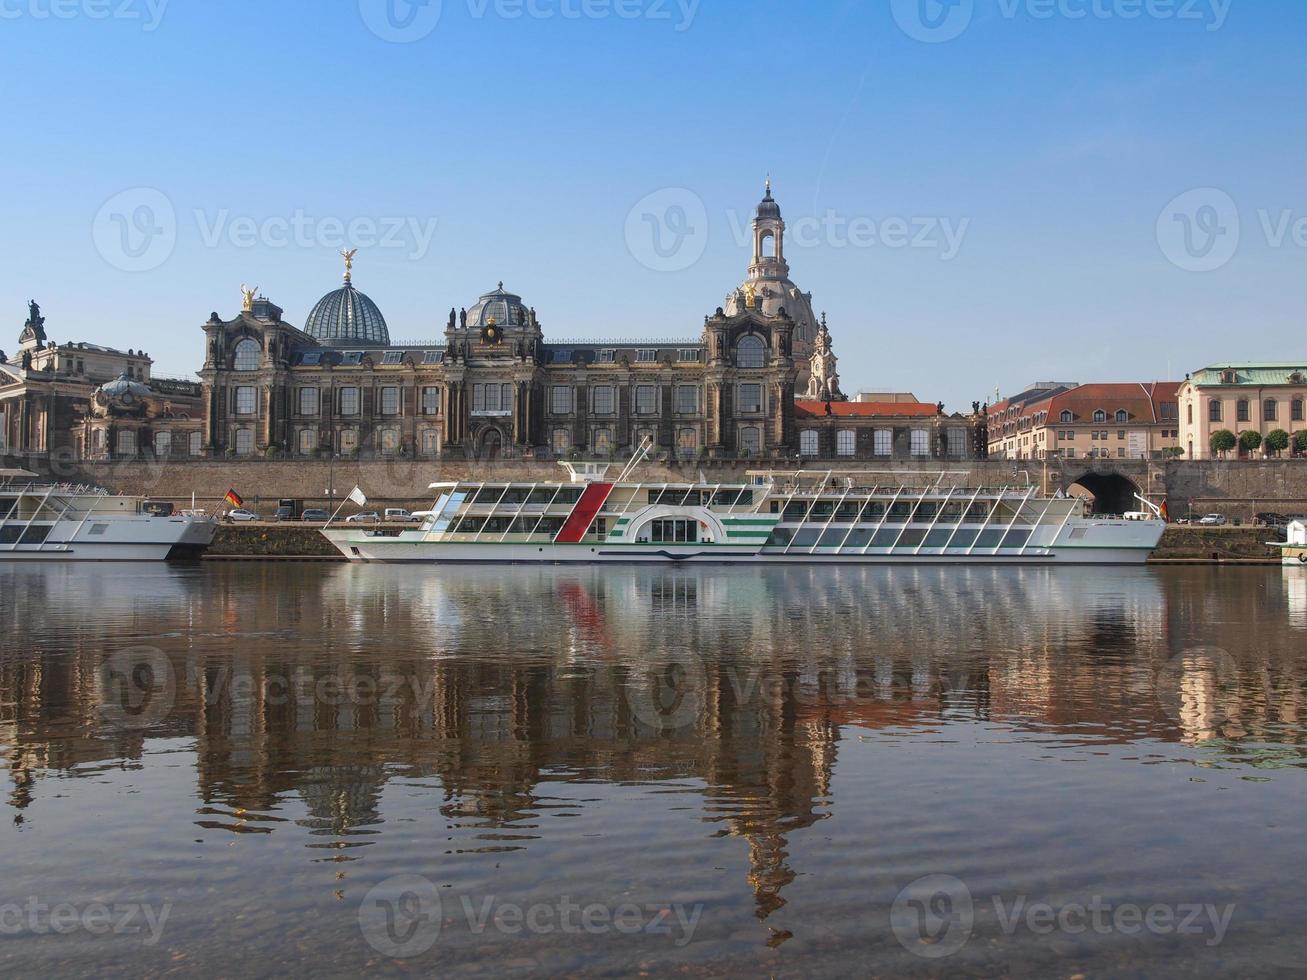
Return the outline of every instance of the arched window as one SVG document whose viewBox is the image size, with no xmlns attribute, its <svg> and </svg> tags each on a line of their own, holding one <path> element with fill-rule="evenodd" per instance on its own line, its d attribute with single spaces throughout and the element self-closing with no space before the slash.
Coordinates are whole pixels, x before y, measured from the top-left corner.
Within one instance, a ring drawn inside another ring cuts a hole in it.
<svg viewBox="0 0 1307 980">
<path fill-rule="evenodd" d="M 1061 422 L 1065 424 L 1069 424 L 1073 422 L 1074 418 L 1073 414 L 1070 410 L 1061 412 Z"/>
<path fill-rule="evenodd" d="M 856 449 L 856 430 L 841 430 L 837 432 L 837 455 L 850 457 L 855 455 Z"/>
<path fill-rule="evenodd" d="M 1103 410 L 1096 410 L 1093 415 L 1093 421 L 1096 423 L 1106 423 L 1107 419 L 1107 413 Z"/>
<path fill-rule="evenodd" d="M 1304 421 L 1304 400 L 1301 398 L 1296 398 L 1292 402 L 1291 411 L 1292 421 Z"/>
<path fill-rule="evenodd" d="M 1194 414 L 1193 407 L 1192 403 L 1187 405 L 1187 423 L 1191 425 L 1194 423 Z"/>
<path fill-rule="evenodd" d="M 805 430 L 800 433 L 800 454 L 804 456 L 814 456 L 818 455 L 818 447 L 819 441 L 817 432 L 813 430 Z"/>
<path fill-rule="evenodd" d="M 1209 402 L 1209 421 L 1216 422 L 1222 421 L 1222 405 L 1220 401 L 1214 399 Z"/>
<path fill-rule="evenodd" d="M 1115 417 L 1117 423 L 1125 423 L 1129 421 L 1129 413 L 1125 410 L 1118 410 Z"/>
<path fill-rule="evenodd" d="M 252 339 L 246 338 L 237 345 L 234 352 L 233 367 L 235 371 L 245 372 L 258 370 L 260 364 L 262 351 L 258 343 Z"/>
<path fill-rule="evenodd" d="M 764 257 L 775 257 L 776 251 L 776 240 L 774 235 L 770 231 L 763 233 L 761 239 L 761 255 Z"/>
<path fill-rule="evenodd" d="M 736 351 L 736 366 L 740 368 L 756 369 L 765 367 L 767 356 L 766 345 L 762 339 L 755 334 L 748 334 L 741 338 L 737 344 Z"/>
</svg>

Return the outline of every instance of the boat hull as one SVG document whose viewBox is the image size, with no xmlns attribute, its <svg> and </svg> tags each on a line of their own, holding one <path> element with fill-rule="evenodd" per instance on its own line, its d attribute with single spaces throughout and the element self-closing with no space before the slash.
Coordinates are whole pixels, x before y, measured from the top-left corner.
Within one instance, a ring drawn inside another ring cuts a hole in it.
<svg viewBox="0 0 1307 980">
<path fill-rule="evenodd" d="M 66 521 L 53 523 L 45 540 L 39 543 L 0 544 L 0 562 L 140 562 L 174 560 L 193 560 L 201 557 L 212 542 L 217 529 L 217 523 L 211 519 L 187 517 L 153 517 L 143 516 L 82 522 Z"/>
<path fill-rule="evenodd" d="M 362 537 L 355 532 L 324 530 L 324 534 L 350 561 L 368 563 L 439 564 L 456 563 L 497 564 L 602 564 L 606 563 L 677 564 L 788 564 L 1023 565 L 1144 565 L 1154 549 L 1154 544 L 1127 544 L 1123 546 L 1059 547 L 1008 553 L 916 553 L 902 554 L 769 551 L 752 546 L 657 545 L 551 544 L 502 544 L 443 542 Z"/>
</svg>

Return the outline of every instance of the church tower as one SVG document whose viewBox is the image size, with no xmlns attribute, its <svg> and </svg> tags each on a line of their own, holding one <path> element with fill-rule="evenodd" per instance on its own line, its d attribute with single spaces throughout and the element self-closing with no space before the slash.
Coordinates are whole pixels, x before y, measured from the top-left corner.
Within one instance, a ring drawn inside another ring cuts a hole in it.
<svg viewBox="0 0 1307 980">
<path fill-rule="evenodd" d="M 792 355 L 798 369 L 798 391 L 806 391 L 810 382 L 808 366 L 816 345 L 818 325 L 813 309 L 811 293 L 805 293 L 789 278 L 790 272 L 784 253 L 786 228 L 779 205 L 772 195 L 771 181 L 767 179 L 764 196 L 757 208 L 753 222 L 753 253 L 746 280 L 727 297 L 724 309 L 727 316 L 735 316 L 747 310 L 758 311 L 769 317 L 777 317 L 782 310 L 793 320 Z"/>
</svg>

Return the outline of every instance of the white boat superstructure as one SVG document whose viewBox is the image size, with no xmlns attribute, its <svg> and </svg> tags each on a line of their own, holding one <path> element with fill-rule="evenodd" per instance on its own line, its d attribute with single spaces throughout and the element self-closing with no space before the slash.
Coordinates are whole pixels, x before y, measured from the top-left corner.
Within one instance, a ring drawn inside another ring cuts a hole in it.
<svg viewBox="0 0 1307 980">
<path fill-rule="evenodd" d="M 158 514 L 147 511 L 143 497 L 110 495 L 106 490 L 90 486 L 40 482 L 36 475 L 25 471 L 0 470 L 0 561 L 143 561 L 200 556 L 211 543 L 217 529 L 217 520 L 199 513 Z"/>
<path fill-rule="evenodd" d="M 1165 521 L 1091 517 L 1080 498 L 1042 495 L 1036 487 L 970 488 L 939 484 L 917 487 L 879 484 L 872 472 L 748 472 L 745 482 L 736 484 L 607 482 L 605 463 L 564 464 L 571 475 L 570 482 L 468 482 L 431 484 L 439 497 L 419 528 L 407 530 L 326 527 L 322 532 L 346 557 L 359 562 L 478 562 L 933 563 L 1135 564 L 1144 563 L 1162 538 Z"/>
</svg>

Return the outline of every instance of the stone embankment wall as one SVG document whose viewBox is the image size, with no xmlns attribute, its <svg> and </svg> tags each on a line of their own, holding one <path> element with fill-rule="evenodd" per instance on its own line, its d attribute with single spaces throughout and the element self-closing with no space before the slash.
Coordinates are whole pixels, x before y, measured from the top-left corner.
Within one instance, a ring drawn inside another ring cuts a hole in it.
<svg viewBox="0 0 1307 980">
<path fill-rule="evenodd" d="M 198 506 L 212 510 L 225 509 L 221 499 L 232 488 L 256 511 L 270 513 L 279 498 L 294 498 L 309 506 L 323 506 L 329 501 L 328 487 L 334 487 L 337 503 L 356 485 L 361 487 L 373 506 L 428 506 L 435 495 L 429 489 L 430 483 L 466 480 L 536 482 L 565 480 L 565 472 L 554 462 L 419 461 L 398 459 L 329 462 L 318 460 L 203 461 L 176 463 L 80 463 L 59 476 L 64 479 L 94 484 L 110 490 L 188 505 L 193 493 Z M 941 479 L 951 485 L 1003 485 L 1025 483 L 1027 476 L 1011 462 L 984 462 L 950 464 L 902 462 L 877 466 L 874 478 L 886 484 L 930 485 Z M 744 482 L 748 471 L 761 468 L 784 472 L 800 469 L 795 460 L 763 462 L 701 463 L 648 462 L 640 466 L 634 478 L 646 482 L 694 482 L 702 475 L 712 482 Z M 617 461 L 609 471 L 614 478 L 625 464 Z M 348 514 L 357 509 L 350 505 L 342 512 Z M 832 463 L 819 466 L 842 469 Z"/>
</svg>

